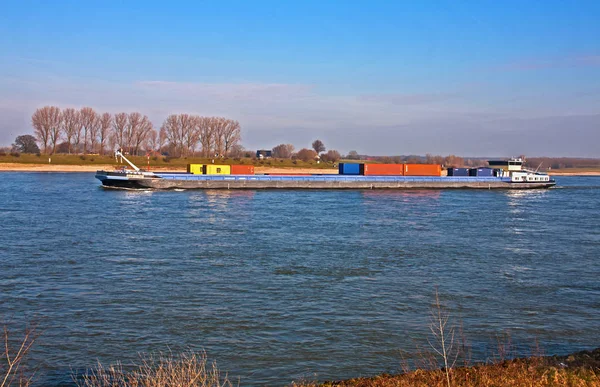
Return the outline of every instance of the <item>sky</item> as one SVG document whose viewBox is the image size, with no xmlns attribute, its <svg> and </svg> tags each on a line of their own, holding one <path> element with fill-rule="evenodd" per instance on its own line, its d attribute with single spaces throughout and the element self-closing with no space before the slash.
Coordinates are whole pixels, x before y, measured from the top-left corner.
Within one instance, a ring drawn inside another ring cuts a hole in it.
<svg viewBox="0 0 600 387">
<path fill-rule="evenodd" d="M 17 135 L 32 133 L 30 118 L 35 109 L 49 104 L 65 108 L 90 106 L 101 112 L 138 111 L 149 116 L 157 129 L 169 114 L 184 113 L 226 117 L 240 121 L 244 146 L 249 149 L 270 148 L 281 143 L 293 143 L 297 149 L 309 146 L 314 139 L 321 139 L 327 148 L 373 155 L 450 154 L 469 156 L 553 156 L 600 157 L 600 1 L 486 1 L 322 1 L 72 1 L 0 1 L 0 146 L 12 143 Z"/>
</svg>

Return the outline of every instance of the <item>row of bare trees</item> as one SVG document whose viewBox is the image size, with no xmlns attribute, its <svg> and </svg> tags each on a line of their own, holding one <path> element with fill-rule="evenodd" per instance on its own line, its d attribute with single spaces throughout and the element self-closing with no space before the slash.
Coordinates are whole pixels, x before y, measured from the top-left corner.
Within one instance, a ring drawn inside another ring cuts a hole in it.
<svg viewBox="0 0 600 387">
<path fill-rule="evenodd" d="M 69 108 L 61 109 L 55 106 L 46 106 L 36 110 L 31 117 L 35 136 L 42 146 L 43 153 L 96 153 L 103 154 L 107 148 L 112 149 L 119 147 L 131 154 L 168 151 L 172 156 L 190 156 L 195 155 L 199 145 L 203 157 L 211 157 L 215 155 L 228 155 L 241 150 L 241 128 L 239 122 L 221 117 L 204 117 L 185 114 L 175 114 L 168 116 L 158 132 L 147 117 L 138 112 L 126 113 L 97 113 L 91 106 L 78 109 Z"/>
<path fill-rule="evenodd" d="M 147 116 L 137 112 L 129 113 L 118 113 L 113 116 L 111 113 L 97 113 L 92 107 L 86 107 L 79 109 L 69 108 L 61 109 L 55 106 L 46 106 L 36 110 L 32 116 L 32 124 L 36 138 L 41 143 L 43 152 L 52 154 L 58 151 L 62 153 L 98 153 L 103 154 L 107 146 L 111 148 L 119 146 L 131 153 L 138 154 L 147 140 L 152 136 L 152 132 L 156 132 Z"/>
<path fill-rule="evenodd" d="M 160 133 L 168 142 L 172 149 L 172 153 L 177 156 L 188 156 L 196 154 L 196 149 L 200 146 L 200 153 L 201 157 L 227 156 L 239 153 L 242 149 L 240 145 L 241 137 L 241 128 L 239 122 L 222 117 L 207 117 L 185 114 L 174 114 L 167 117 L 160 129 Z"/>
</svg>

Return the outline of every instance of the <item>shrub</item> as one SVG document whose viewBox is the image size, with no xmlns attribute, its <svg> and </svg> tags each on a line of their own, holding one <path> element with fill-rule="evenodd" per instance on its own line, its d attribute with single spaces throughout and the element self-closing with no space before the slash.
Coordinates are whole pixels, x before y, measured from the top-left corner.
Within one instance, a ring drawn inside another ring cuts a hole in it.
<svg viewBox="0 0 600 387">
<path fill-rule="evenodd" d="M 99 363 L 96 368 L 77 378 L 76 383 L 80 387 L 142 386 L 150 387 L 171 386 L 210 387 L 228 387 L 232 386 L 226 375 L 222 376 L 215 362 L 208 363 L 205 352 L 199 353 L 189 352 L 177 356 L 170 354 L 149 355 L 141 356 L 140 363 L 134 366 L 133 370 L 127 371 L 119 364 L 104 367 Z"/>
<path fill-rule="evenodd" d="M 307 162 L 311 160 L 314 160 L 317 155 L 317 153 L 313 150 L 304 148 L 299 151 L 296 155 L 297 158 L 303 161 Z"/>
<path fill-rule="evenodd" d="M 11 156 L 16 157 L 20 157 L 20 153 L 18 152 L 11 152 Z"/>
</svg>

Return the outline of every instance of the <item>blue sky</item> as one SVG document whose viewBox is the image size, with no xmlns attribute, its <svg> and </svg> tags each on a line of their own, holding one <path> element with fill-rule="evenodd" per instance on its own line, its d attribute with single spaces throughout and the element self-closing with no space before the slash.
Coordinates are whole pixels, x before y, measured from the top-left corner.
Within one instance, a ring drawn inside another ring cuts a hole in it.
<svg viewBox="0 0 600 387">
<path fill-rule="evenodd" d="M 9 145 L 16 135 L 31 132 L 29 119 L 35 108 L 51 103 L 63 107 L 93 106 L 96 110 L 113 112 L 137 110 L 149 116 L 157 128 L 168 114 L 181 112 L 226 116 L 241 121 L 245 147 L 262 148 L 289 141 L 299 148 L 320 137 L 329 148 L 375 154 L 450 153 L 466 155 L 556 155 L 600 157 L 600 38 L 600 1 L 489 1 L 467 2 L 450 1 L 410 2 L 372 1 L 357 2 L 313 1 L 166 2 L 162 1 L 34 2 L 4 0 L 0 14 L 0 145 Z"/>
</svg>

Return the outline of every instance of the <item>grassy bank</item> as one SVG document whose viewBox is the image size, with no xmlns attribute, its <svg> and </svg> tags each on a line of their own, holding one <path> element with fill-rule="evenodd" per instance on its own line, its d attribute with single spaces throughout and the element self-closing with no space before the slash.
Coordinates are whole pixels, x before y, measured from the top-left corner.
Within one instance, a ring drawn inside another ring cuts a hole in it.
<svg viewBox="0 0 600 387">
<path fill-rule="evenodd" d="M 333 163 L 310 161 L 305 162 L 300 160 L 282 159 L 276 159 L 260 160 L 252 158 L 214 158 L 216 159 L 194 157 L 174 158 L 153 156 L 149 158 L 141 156 L 127 156 L 132 162 L 140 167 L 146 167 L 149 163 L 150 167 L 167 168 L 184 168 L 189 164 L 210 164 L 229 165 L 234 164 L 253 165 L 257 167 L 298 168 L 326 169 L 333 167 Z M 6 155 L 0 156 L 0 163 L 39 164 L 65 165 L 69 166 L 74 165 L 118 165 L 113 156 L 89 155 L 74 155 L 58 154 L 50 156 L 46 155 L 24 154 L 18 156 L 12 155 Z"/>
<path fill-rule="evenodd" d="M 132 162 L 142 168 L 149 168 L 183 170 L 189 164 L 213 164 L 229 165 L 233 164 L 252 165 L 256 167 L 277 168 L 322 169 L 329 169 L 334 168 L 334 163 L 295 160 L 287 159 L 276 159 L 260 160 L 253 158 L 233 158 L 215 159 L 195 157 L 173 158 L 162 156 L 153 156 L 149 159 L 144 156 L 127 156 Z M 58 154 L 50 156 L 46 155 L 24 154 L 17 155 L 5 154 L 0 156 L 0 164 L 11 164 L 34 165 L 40 166 L 44 165 L 61 166 L 101 166 L 112 165 L 116 166 L 123 165 L 112 156 L 106 155 L 76 155 Z M 594 167 L 586 168 L 569 168 L 555 169 L 546 172 L 552 175 L 600 175 L 600 168 Z M 355 160 L 341 160 L 338 162 L 364 162 Z"/>
</svg>

